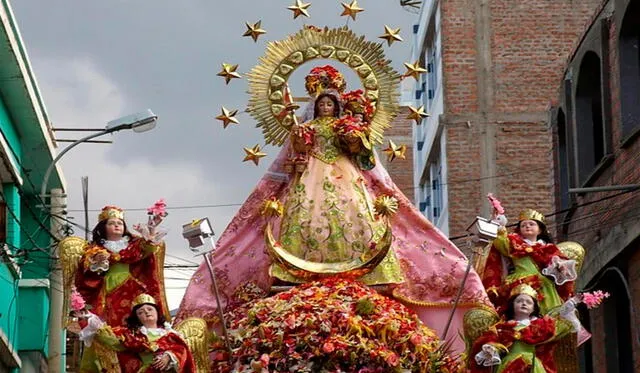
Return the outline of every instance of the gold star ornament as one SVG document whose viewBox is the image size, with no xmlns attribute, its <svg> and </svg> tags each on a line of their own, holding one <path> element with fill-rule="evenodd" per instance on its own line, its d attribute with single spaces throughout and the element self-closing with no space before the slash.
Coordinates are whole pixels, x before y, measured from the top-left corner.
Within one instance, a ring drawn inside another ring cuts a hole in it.
<svg viewBox="0 0 640 373">
<path fill-rule="evenodd" d="M 353 0 L 350 4 L 342 3 L 341 3 L 344 9 L 341 15 L 342 16 L 347 16 L 351 17 L 355 22 L 356 19 L 356 15 L 360 12 L 364 11 L 364 9 L 359 7 L 357 3 L 357 0 Z"/>
<path fill-rule="evenodd" d="M 422 119 L 431 116 L 427 113 L 426 113 L 423 106 L 418 107 L 417 109 L 411 106 L 407 106 L 410 112 L 406 119 L 414 120 L 416 123 L 416 125 L 420 125 L 422 121 Z"/>
<path fill-rule="evenodd" d="M 247 31 L 243 34 L 243 38 L 244 37 L 250 36 L 256 43 L 259 36 L 266 33 L 266 30 L 262 29 L 261 26 L 261 21 L 259 21 L 253 24 L 246 22 Z"/>
<path fill-rule="evenodd" d="M 293 17 L 295 20 L 298 16 L 302 15 L 306 17 L 310 17 L 310 16 L 307 9 L 311 6 L 311 3 L 304 3 L 300 0 L 296 0 L 294 4 L 294 5 L 288 7 L 287 9 L 291 10 L 293 13 Z"/>
<path fill-rule="evenodd" d="M 225 130 L 230 123 L 236 124 L 239 124 L 238 120 L 235 117 L 236 113 L 237 115 L 238 110 L 232 110 L 230 111 L 224 107 L 222 107 L 221 110 L 221 115 L 216 116 L 216 119 L 222 121 L 223 123 L 223 128 L 224 126 Z"/>
<path fill-rule="evenodd" d="M 391 140 L 389 140 L 389 143 L 387 148 L 383 149 L 383 153 L 387 154 L 387 158 L 388 162 L 391 162 L 397 158 L 404 159 L 407 157 L 405 156 L 406 150 L 406 145 L 402 145 L 398 146 Z"/>
<path fill-rule="evenodd" d="M 382 35 L 378 37 L 387 41 L 389 47 L 390 46 L 391 46 L 393 42 L 398 41 L 403 41 L 403 39 L 399 36 L 400 28 L 394 29 L 390 28 L 389 26 L 385 25 L 384 27 L 386 32 Z"/>
<path fill-rule="evenodd" d="M 216 75 L 223 77 L 225 80 L 226 84 L 230 84 L 229 83 L 232 79 L 241 78 L 241 75 L 236 71 L 238 67 L 238 64 L 234 65 L 226 63 L 222 63 L 222 70 Z"/>
<path fill-rule="evenodd" d="M 376 215 L 382 217 L 389 218 L 396 214 L 399 208 L 398 200 L 394 197 L 389 195 L 383 195 L 376 198 L 374 202 L 374 208 Z"/>
<path fill-rule="evenodd" d="M 253 148 L 244 148 L 246 155 L 242 162 L 253 161 L 256 166 L 259 164 L 260 159 L 266 156 L 267 154 L 262 152 L 261 149 L 260 145 L 256 144 Z"/>
<path fill-rule="evenodd" d="M 413 64 L 412 64 L 405 62 L 404 65 L 407 69 L 403 77 L 412 77 L 418 81 L 419 79 L 419 75 L 428 71 L 425 68 L 421 67 L 419 61 L 417 61 Z"/>
</svg>

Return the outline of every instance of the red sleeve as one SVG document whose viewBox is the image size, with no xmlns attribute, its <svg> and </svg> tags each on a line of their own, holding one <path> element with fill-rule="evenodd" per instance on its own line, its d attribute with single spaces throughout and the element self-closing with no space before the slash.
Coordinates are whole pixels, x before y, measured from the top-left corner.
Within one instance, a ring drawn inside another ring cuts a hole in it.
<svg viewBox="0 0 640 373">
<path fill-rule="evenodd" d="M 484 286 L 487 291 L 491 301 L 495 304 L 498 302 L 499 296 L 499 289 L 502 283 L 502 274 L 503 270 L 502 265 L 502 257 L 498 250 L 493 245 L 490 250 L 487 258 L 482 280 Z"/>
<path fill-rule="evenodd" d="M 146 336 L 138 331 L 133 331 L 125 327 L 116 327 L 112 329 L 114 333 L 121 341 L 126 350 L 133 352 L 151 351 L 150 345 Z"/>
<path fill-rule="evenodd" d="M 117 254 L 112 254 L 111 257 L 112 261 L 119 262 L 127 264 L 131 264 L 139 261 L 145 258 L 147 254 L 143 249 L 142 240 L 134 238 L 124 250 L 122 250 Z"/>
<path fill-rule="evenodd" d="M 158 352 L 170 352 L 177 358 L 179 365 L 179 372 L 183 372 L 187 373 L 191 372 L 195 372 L 195 363 L 192 355 L 185 341 L 180 337 L 174 333 L 170 333 L 158 340 L 157 344 L 159 349 Z"/>
</svg>

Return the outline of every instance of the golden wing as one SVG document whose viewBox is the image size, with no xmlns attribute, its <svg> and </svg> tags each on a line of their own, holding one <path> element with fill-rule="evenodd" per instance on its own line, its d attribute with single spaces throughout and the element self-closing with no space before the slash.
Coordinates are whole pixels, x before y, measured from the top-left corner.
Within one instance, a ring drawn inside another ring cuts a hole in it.
<svg viewBox="0 0 640 373">
<path fill-rule="evenodd" d="M 163 241 L 158 247 L 157 251 L 153 254 L 156 258 L 156 274 L 157 272 L 159 277 L 160 295 L 162 298 L 163 312 L 167 321 L 171 320 L 170 310 L 169 312 L 168 306 L 165 287 L 164 274 L 164 265 L 165 261 L 166 247 Z"/>
<path fill-rule="evenodd" d="M 209 371 L 209 364 L 207 342 L 207 324 L 203 319 L 197 318 L 187 318 L 175 327 L 175 330 L 181 333 L 191 351 L 195 361 L 197 373 L 205 373 Z"/>
<path fill-rule="evenodd" d="M 64 292 L 63 297 L 63 306 L 62 323 L 63 327 L 66 327 L 67 318 L 69 310 L 69 301 L 72 287 L 74 286 L 76 272 L 78 268 L 81 257 L 87 244 L 87 241 L 79 237 L 72 236 L 64 239 L 58 243 L 58 247 L 63 274 L 63 288 Z"/>
<path fill-rule="evenodd" d="M 463 318 L 463 326 L 465 343 L 467 348 L 467 352 L 469 353 L 475 341 L 492 326 L 498 322 L 500 318 L 496 311 L 487 307 L 485 308 L 474 308 L 466 312 Z"/>
<path fill-rule="evenodd" d="M 565 241 L 557 244 L 557 246 L 562 253 L 566 255 L 570 259 L 576 260 L 576 272 L 580 273 L 584 260 L 586 252 L 583 246 L 576 242 L 569 241 Z"/>
</svg>

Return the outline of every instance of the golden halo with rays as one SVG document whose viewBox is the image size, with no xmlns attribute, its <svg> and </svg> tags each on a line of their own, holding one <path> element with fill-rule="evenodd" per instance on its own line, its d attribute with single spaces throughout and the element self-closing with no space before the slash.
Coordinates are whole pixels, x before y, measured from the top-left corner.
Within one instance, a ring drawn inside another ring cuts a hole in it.
<svg viewBox="0 0 640 373">
<path fill-rule="evenodd" d="M 255 66 L 247 75 L 250 97 L 247 110 L 258 122 L 257 126 L 262 129 L 267 144 L 282 145 L 287 137 L 294 120 L 289 115 L 281 116 L 286 107 L 285 101 L 287 82 L 293 72 L 306 62 L 316 59 L 332 59 L 343 63 L 356 72 L 359 77 L 366 92 L 366 96 L 376 105 L 376 111 L 370 125 L 371 141 L 382 144 L 384 130 L 390 127 L 391 122 L 399 111 L 399 92 L 400 76 L 391 66 L 391 61 L 385 59 L 382 44 L 365 40 L 365 36 L 358 36 L 346 26 L 340 28 L 319 30 L 311 28 L 305 28 L 283 40 L 268 43 L 265 54 L 260 59 L 261 63 Z"/>
</svg>

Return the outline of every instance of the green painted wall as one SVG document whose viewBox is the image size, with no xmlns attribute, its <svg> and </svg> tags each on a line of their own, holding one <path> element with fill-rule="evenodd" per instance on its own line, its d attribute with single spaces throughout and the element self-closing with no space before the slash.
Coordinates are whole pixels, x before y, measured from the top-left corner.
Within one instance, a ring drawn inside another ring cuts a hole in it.
<svg viewBox="0 0 640 373">
<path fill-rule="evenodd" d="M 16 290 L 17 292 L 17 282 L 12 273 L 9 269 L 6 264 L 0 261 L 0 328 L 8 338 L 9 337 L 12 344 L 16 345 L 17 337 L 17 312 L 18 304 Z"/>
<path fill-rule="evenodd" d="M 17 248 L 21 248 L 21 233 L 19 223 L 16 219 L 20 219 L 21 215 L 21 205 L 17 187 L 13 184 L 2 184 L 2 190 L 8 210 L 6 214 L 7 223 L 6 228 L 7 243 L 13 252 Z"/>
<path fill-rule="evenodd" d="M 21 200 L 22 204 L 21 208 L 22 214 L 21 218 L 22 230 L 21 234 L 22 248 L 29 250 L 29 258 L 31 262 L 23 266 L 23 278 L 47 278 L 49 275 L 50 261 L 49 248 L 51 245 L 51 237 L 48 232 L 44 227 L 49 227 L 49 220 L 46 213 L 37 207 L 36 199 L 27 197 Z"/>
<path fill-rule="evenodd" d="M 13 153 L 10 155 L 18 165 L 22 159 L 22 150 L 19 136 L 10 118 L 8 111 L 4 103 L 0 98 L 0 131 L 9 145 Z"/>
<path fill-rule="evenodd" d="M 18 322 L 19 337 L 18 350 L 35 350 L 44 351 L 46 356 L 48 344 L 47 338 L 48 332 L 49 296 L 47 287 L 21 287 L 19 288 L 18 307 L 19 311 Z"/>
</svg>

